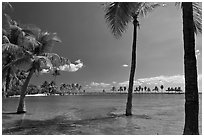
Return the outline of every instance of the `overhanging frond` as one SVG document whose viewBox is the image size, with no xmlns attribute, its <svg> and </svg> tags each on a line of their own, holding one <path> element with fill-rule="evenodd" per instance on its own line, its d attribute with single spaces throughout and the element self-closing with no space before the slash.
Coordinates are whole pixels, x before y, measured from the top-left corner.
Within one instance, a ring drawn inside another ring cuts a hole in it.
<svg viewBox="0 0 204 137">
<path fill-rule="evenodd" d="M 154 9 L 164 4 L 160 3 L 146 2 L 112 2 L 114 3 L 107 4 L 105 18 L 112 32 L 116 38 L 120 37 L 122 34 L 127 28 L 128 23 L 132 21 L 133 20 L 133 16 L 144 16 L 149 12 L 150 12 Z"/>
<path fill-rule="evenodd" d="M 196 34 L 201 33 L 202 33 L 202 3 L 200 2 L 192 2 L 193 11 L 193 15 L 194 27 L 194 31 Z M 179 6 L 182 8 L 182 3 L 177 2 L 177 3 L 174 5 Z"/>
<path fill-rule="evenodd" d="M 120 2 L 122 3 L 116 2 L 112 2 L 114 3 L 110 3 L 106 8 L 106 11 L 105 18 L 113 34 L 116 38 L 119 38 L 126 29 L 128 24 L 132 19 L 132 15 L 134 6 L 133 3 L 125 2 Z"/>
<path fill-rule="evenodd" d="M 202 33 L 202 3 L 197 2 L 193 2 L 192 4 L 193 8 L 193 12 L 194 26 L 194 30 L 196 34 L 198 33 Z"/>
<path fill-rule="evenodd" d="M 161 6 L 162 4 L 163 6 L 163 3 L 159 3 L 147 2 L 143 2 L 145 3 L 140 3 L 140 7 L 137 12 L 139 13 L 139 16 L 144 17 L 149 13 L 151 12 L 156 8 Z"/>
<path fill-rule="evenodd" d="M 39 50 L 39 54 L 48 53 L 46 52 L 51 52 L 53 47 L 56 42 L 61 42 L 60 38 L 58 37 L 56 33 L 54 33 L 42 32 L 37 40 L 41 43 Z"/>
</svg>

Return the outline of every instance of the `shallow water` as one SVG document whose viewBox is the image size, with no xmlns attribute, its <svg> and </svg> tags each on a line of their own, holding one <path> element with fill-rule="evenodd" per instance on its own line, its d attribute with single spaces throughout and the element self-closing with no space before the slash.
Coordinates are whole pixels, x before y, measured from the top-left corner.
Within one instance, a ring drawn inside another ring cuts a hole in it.
<svg viewBox="0 0 204 137">
<path fill-rule="evenodd" d="M 117 94 L 113 94 L 111 95 L 97 95 L 59 96 L 37 97 L 26 97 L 26 103 L 27 113 L 19 115 L 12 113 L 16 111 L 19 98 L 11 98 L 3 99 L 2 112 L 3 110 L 2 119 L 3 134 L 58 134 L 56 135 L 65 134 L 104 134 L 108 135 L 117 134 L 142 134 L 146 135 L 165 134 L 182 134 L 184 123 L 184 94 L 133 94 L 133 116 L 129 117 L 124 116 L 127 95 Z M 199 116 L 200 134 L 201 132 L 201 104 L 200 106 L 200 118 Z M 201 101 L 201 94 L 200 97 L 200 105 Z"/>
</svg>

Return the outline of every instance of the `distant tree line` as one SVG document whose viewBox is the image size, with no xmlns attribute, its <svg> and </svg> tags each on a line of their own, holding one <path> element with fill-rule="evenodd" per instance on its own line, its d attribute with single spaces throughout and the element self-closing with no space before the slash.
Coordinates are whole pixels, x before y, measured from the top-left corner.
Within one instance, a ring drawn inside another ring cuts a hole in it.
<svg viewBox="0 0 204 137">
<path fill-rule="evenodd" d="M 150 91 L 158 92 L 160 89 L 160 91 L 164 91 L 164 85 L 161 85 L 160 88 L 157 86 L 155 86 L 152 90 L 150 87 L 144 86 L 145 87 L 139 86 L 135 87 L 134 92 L 144 92 L 142 91 L 147 92 L 152 92 Z M 127 86 L 121 86 L 117 89 L 114 85 L 111 89 L 111 91 L 119 91 L 119 92 L 123 91 L 127 91 L 129 90 L 125 87 Z M 170 91 L 174 91 L 181 92 L 181 90 L 182 92 L 181 87 L 168 87 L 165 91 L 169 92 Z"/>
<path fill-rule="evenodd" d="M 29 95 L 38 94 L 55 95 L 57 94 L 60 95 L 75 94 L 82 91 L 82 85 L 81 85 L 77 83 L 67 84 L 63 83 L 58 87 L 55 81 L 49 81 L 51 82 L 45 81 L 39 86 L 37 86 L 33 84 L 29 84 L 28 88 L 27 89 L 27 94 Z M 14 80 L 11 82 L 15 82 L 10 86 L 12 87 L 8 89 L 7 92 L 2 92 L 3 96 L 2 94 L 3 97 L 8 97 L 16 95 L 20 95 L 21 91 L 21 89 L 22 83 L 18 81 L 14 81 Z M 84 90 L 83 91 L 84 93 Z"/>
</svg>

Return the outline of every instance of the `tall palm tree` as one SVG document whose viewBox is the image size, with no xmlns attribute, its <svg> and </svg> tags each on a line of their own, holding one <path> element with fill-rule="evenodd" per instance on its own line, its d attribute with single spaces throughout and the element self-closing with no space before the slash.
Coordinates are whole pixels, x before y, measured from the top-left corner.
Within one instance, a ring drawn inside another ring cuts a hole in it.
<svg viewBox="0 0 204 137">
<path fill-rule="evenodd" d="M 26 112 L 25 107 L 25 102 L 24 100 L 27 93 L 27 88 L 30 80 L 32 76 L 35 72 L 40 72 L 44 70 L 46 70 L 53 71 L 54 69 L 64 65 L 70 65 L 70 61 L 68 59 L 61 57 L 54 53 L 50 53 L 53 46 L 54 46 L 55 42 L 61 42 L 61 41 L 57 36 L 55 33 L 42 32 L 39 28 L 35 27 L 30 28 L 30 26 L 24 27 L 20 27 L 19 25 L 15 24 L 10 24 L 10 27 L 13 27 L 17 29 L 16 37 L 11 37 L 13 42 L 14 43 L 6 43 L 2 45 L 2 55 L 3 55 L 8 52 L 16 55 L 16 59 L 14 60 L 10 63 L 4 66 L 2 70 L 3 78 L 5 77 L 5 72 L 10 68 L 14 69 L 23 70 L 27 72 L 28 74 L 26 79 L 22 87 L 21 92 L 20 99 L 17 111 L 17 113 L 24 113 Z"/>
<path fill-rule="evenodd" d="M 132 92 L 133 88 L 134 78 L 136 67 L 136 47 L 137 35 L 137 31 L 139 24 L 138 18 L 141 16 L 145 16 L 148 12 L 150 12 L 157 7 L 161 5 L 157 3 L 136 2 L 135 2 L 114 2 L 106 5 L 106 12 L 105 17 L 107 21 L 114 36 L 117 38 L 121 37 L 123 32 L 126 30 L 129 23 L 132 22 L 134 27 L 133 34 L 132 53 L 131 67 L 129 81 L 128 95 L 126 107 L 126 116 L 132 115 Z"/>
<path fill-rule="evenodd" d="M 202 33 L 202 14 L 201 16 L 202 11 L 201 7 L 202 6 L 197 3 L 188 2 L 184 2 L 182 3 L 183 21 L 183 30 L 184 50 L 184 60 L 185 80 L 185 124 L 183 134 L 186 135 L 199 134 L 198 124 L 199 104 L 198 92 L 197 75 L 197 69 L 195 51 L 195 33 L 199 32 Z"/>
</svg>

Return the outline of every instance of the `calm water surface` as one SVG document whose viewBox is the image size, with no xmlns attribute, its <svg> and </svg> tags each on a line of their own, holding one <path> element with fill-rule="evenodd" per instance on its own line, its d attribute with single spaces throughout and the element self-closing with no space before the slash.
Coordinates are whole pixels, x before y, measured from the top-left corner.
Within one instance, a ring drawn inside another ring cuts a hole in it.
<svg viewBox="0 0 204 137">
<path fill-rule="evenodd" d="M 37 97 L 26 97 L 26 103 L 27 113 L 19 115 L 13 114 L 11 113 L 16 111 L 19 98 L 11 98 L 3 99 L 2 112 L 3 110 L 2 122 L 3 134 L 152 134 L 150 135 L 159 134 L 182 134 L 184 122 L 184 94 L 133 94 L 133 117 L 124 117 L 126 101 L 126 95 L 116 94 L 113 95 L 81 95 Z M 200 133 L 201 131 L 201 104 L 200 106 L 200 115 L 199 119 Z M 202 100 L 200 94 L 200 105 Z"/>
</svg>

